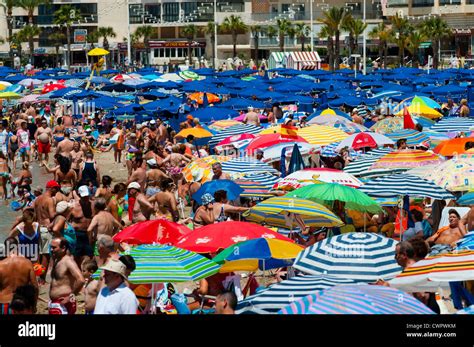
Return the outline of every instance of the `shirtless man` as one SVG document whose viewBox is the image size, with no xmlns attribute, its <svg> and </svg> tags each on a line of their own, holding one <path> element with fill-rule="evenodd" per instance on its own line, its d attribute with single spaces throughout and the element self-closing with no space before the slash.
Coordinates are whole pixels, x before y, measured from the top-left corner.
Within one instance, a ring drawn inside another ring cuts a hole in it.
<svg viewBox="0 0 474 347">
<path fill-rule="evenodd" d="M 66 314 L 75 314 L 76 310 L 76 301 L 75 296 L 79 294 L 85 282 L 84 278 L 80 269 L 68 251 L 69 247 L 67 240 L 62 237 L 58 237 L 51 240 L 51 248 L 53 259 L 53 266 L 51 274 L 52 279 L 49 293 L 50 299 L 48 306 L 49 314 L 59 315 Z"/>
<path fill-rule="evenodd" d="M 454 208 L 449 211 L 449 226 L 444 227 L 439 229 L 437 232 L 427 239 L 428 243 L 452 245 L 465 236 L 466 232 L 461 229 L 460 216 Z"/>
<path fill-rule="evenodd" d="M 72 213 L 71 211 L 72 225 L 76 234 L 76 240 L 75 259 L 78 264 L 82 264 L 83 258 L 89 258 L 93 256 L 93 249 L 87 231 L 93 217 L 93 212 L 90 197 L 89 189 L 85 186 L 81 186 L 78 190 L 79 198 L 78 202 L 77 199 L 73 205 Z"/>
<path fill-rule="evenodd" d="M 145 192 L 146 183 L 147 179 L 147 175 L 146 170 L 143 164 L 143 159 L 141 155 L 137 155 L 134 159 L 132 163 L 132 173 L 129 178 L 127 182 L 127 185 L 131 183 L 131 182 L 135 182 L 139 183 L 141 188 L 141 192 Z"/>
<path fill-rule="evenodd" d="M 260 120 L 258 115 L 255 111 L 254 113 L 254 109 L 251 105 L 249 108 L 248 106 L 248 112 L 244 118 L 243 123 L 247 124 L 251 124 L 256 126 L 260 126 Z"/>
<path fill-rule="evenodd" d="M 51 148 L 52 131 L 47 125 L 47 121 L 43 118 L 40 125 L 37 129 L 36 133 L 34 135 L 35 140 L 37 144 L 39 157 L 38 158 L 41 167 L 42 158 L 44 153 L 44 160 L 47 162 L 49 159 L 49 155 Z"/>
<path fill-rule="evenodd" d="M 212 165 L 213 175 L 214 173 L 212 180 L 219 180 L 226 179 L 230 179 L 230 176 L 222 171 L 222 165 L 218 162 L 217 162 Z"/>
<path fill-rule="evenodd" d="M 129 218 L 131 223 L 135 223 L 148 220 L 150 216 L 154 209 L 152 204 L 148 201 L 145 195 L 141 193 L 141 185 L 137 182 L 131 182 L 127 187 L 129 199 Z"/>
<path fill-rule="evenodd" d="M 58 117 L 60 118 L 57 118 L 57 124 L 54 128 L 53 131 L 54 136 L 55 146 L 64 139 L 65 128 L 63 124 L 63 120 L 62 117 Z"/>
<path fill-rule="evenodd" d="M 18 287 L 29 284 L 33 285 L 36 289 L 36 293 L 38 293 L 38 286 L 35 273 L 31 261 L 17 253 L 13 248 L 18 249 L 18 241 L 14 238 L 8 238 L 5 242 L 5 249 L 7 252 L 7 257 L 0 261 L 0 314 L 10 314 L 11 312 L 9 305 L 12 300 L 14 292 Z"/>
<path fill-rule="evenodd" d="M 470 209 L 461 219 L 459 224 L 459 228 L 464 235 L 468 232 L 474 231 L 474 205 L 471 205 Z"/>
<path fill-rule="evenodd" d="M 94 216 L 87 230 L 90 240 L 95 244 L 103 235 L 114 236 L 117 231 L 122 229 L 122 225 L 115 219 L 111 213 L 105 210 L 107 206 L 107 201 L 103 198 L 96 198 L 94 205 Z"/>
<path fill-rule="evenodd" d="M 71 132 L 67 131 L 64 134 L 64 140 L 59 143 L 56 150 L 56 154 L 60 154 L 66 157 L 70 157 L 70 154 L 73 149 L 74 145 L 74 140 L 73 142 L 70 138 L 70 133 Z"/>
<path fill-rule="evenodd" d="M 157 126 L 158 134 L 157 139 L 158 143 L 162 145 L 167 141 L 168 137 L 168 132 L 166 127 L 162 121 L 162 120 L 158 118 L 157 121 Z"/>
<path fill-rule="evenodd" d="M 41 242 L 40 253 L 41 263 L 46 270 L 44 274 L 40 278 L 40 283 L 43 284 L 45 283 L 46 274 L 49 265 L 50 253 L 50 245 L 52 237 L 52 233 L 49 231 L 48 227 L 53 220 L 56 214 L 56 204 L 55 197 L 61 187 L 56 181 L 52 180 L 47 183 L 45 192 L 34 200 L 34 207 L 36 215 L 36 220 L 39 224 Z"/>
</svg>

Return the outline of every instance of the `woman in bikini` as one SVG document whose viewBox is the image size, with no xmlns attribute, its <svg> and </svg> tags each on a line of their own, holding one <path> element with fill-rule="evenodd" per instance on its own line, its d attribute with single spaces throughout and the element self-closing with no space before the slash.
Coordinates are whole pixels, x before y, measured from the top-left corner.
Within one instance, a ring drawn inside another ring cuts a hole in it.
<svg viewBox="0 0 474 347">
<path fill-rule="evenodd" d="M 112 195 L 110 199 L 108 204 L 108 208 L 109 212 L 113 215 L 115 219 L 121 223 L 122 223 L 122 217 L 124 209 L 123 210 L 122 203 L 124 202 L 124 198 L 127 192 L 127 187 L 124 183 L 120 183 L 115 185 L 112 191 Z"/>
<path fill-rule="evenodd" d="M 55 147 L 57 146 L 59 142 L 60 142 L 65 139 L 64 138 L 65 127 L 63 124 L 63 120 L 60 116 L 60 118 L 57 118 L 57 124 L 54 128 L 53 130 L 54 142 Z"/>
<path fill-rule="evenodd" d="M 102 178 L 102 187 L 98 188 L 95 195 L 95 198 L 103 197 L 108 202 L 112 195 L 112 190 L 111 185 L 112 181 L 112 177 L 108 176 L 109 175 L 104 175 Z"/>
<path fill-rule="evenodd" d="M 80 166 L 84 159 L 84 152 L 81 148 L 81 143 L 79 142 L 74 142 L 73 146 L 73 150 L 70 153 L 70 154 L 72 162 L 71 168 L 75 171 L 78 176 L 80 171 Z"/>
<path fill-rule="evenodd" d="M 163 218 L 172 221 L 177 222 L 179 219 L 179 215 L 178 206 L 175 194 L 175 189 L 176 187 L 172 179 L 166 178 L 162 180 L 160 187 L 161 191 L 150 198 L 149 202 L 153 204 L 156 203 L 158 208 L 157 209 L 156 216 L 159 220 Z"/>
<path fill-rule="evenodd" d="M 172 152 L 163 160 L 162 164 L 167 165 L 167 169 L 168 173 L 173 180 L 176 186 L 178 186 L 179 182 L 182 177 L 182 169 L 192 160 L 187 157 L 179 152 L 179 146 L 175 145 L 172 148 Z"/>
<path fill-rule="evenodd" d="M 14 198 L 14 187 L 18 187 L 17 191 L 21 190 L 25 190 L 29 192 L 31 192 L 31 186 L 33 181 L 33 176 L 30 170 L 29 163 L 27 162 L 23 162 L 22 165 L 22 169 L 19 174 L 19 175 L 14 181 L 14 183 L 12 183 L 12 195 Z"/>
<path fill-rule="evenodd" d="M 62 193 L 68 198 L 72 198 L 71 194 L 77 182 L 77 175 L 75 171 L 71 167 L 71 160 L 67 157 L 58 154 L 54 156 L 56 166 L 54 168 L 50 169 L 45 161 L 43 161 L 44 166 L 47 172 L 54 174 L 54 180 L 60 184 Z"/>
<path fill-rule="evenodd" d="M 39 257 L 39 248 L 40 238 L 39 227 L 39 223 L 34 221 L 35 217 L 35 213 L 33 208 L 27 208 L 23 210 L 22 217 L 16 225 L 14 225 L 8 237 L 18 238 L 18 242 L 22 247 L 18 248 L 23 251 L 23 256 L 24 256 L 33 262 L 37 262 Z"/>
<path fill-rule="evenodd" d="M 3 198 L 6 200 L 8 197 L 8 193 L 7 184 L 10 178 L 10 170 L 8 166 L 7 158 L 3 152 L 0 152 L 0 176 L 3 193 Z"/>
<path fill-rule="evenodd" d="M 16 166 L 16 154 L 19 148 L 18 138 L 16 135 L 12 135 L 9 140 L 8 150 L 9 158 L 13 163 L 13 170 L 15 170 Z"/>
</svg>

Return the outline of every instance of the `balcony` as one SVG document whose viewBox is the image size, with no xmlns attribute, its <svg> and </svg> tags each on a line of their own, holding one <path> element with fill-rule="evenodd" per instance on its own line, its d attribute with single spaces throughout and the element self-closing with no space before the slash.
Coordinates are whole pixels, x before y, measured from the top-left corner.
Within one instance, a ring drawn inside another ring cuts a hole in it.
<svg viewBox="0 0 474 347">
<path fill-rule="evenodd" d="M 259 49 L 270 48 L 278 48 L 280 44 L 278 38 L 276 37 L 268 38 L 270 37 L 260 37 L 258 41 L 259 43 Z M 298 46 L 298 43 L 296 39 L 285 37 L 284 44 L 285 47 L 292 47 Z M 253 38 L 250 39 L 251 48 L 255 48 L 255 44 Z"/>
</svg>

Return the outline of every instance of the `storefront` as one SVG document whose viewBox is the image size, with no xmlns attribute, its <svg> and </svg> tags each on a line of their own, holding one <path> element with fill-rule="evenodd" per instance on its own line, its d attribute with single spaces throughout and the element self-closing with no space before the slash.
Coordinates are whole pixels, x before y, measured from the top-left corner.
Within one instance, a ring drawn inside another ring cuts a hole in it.
<svg viewBox="0 0 474 347">
<path fill-rule="evenodd" d="M 150 51 L 151 58 L 150 60 L 153 65 L 162 65 L 172 63 L 184 63 L 188 56 L 188 48 L 190 44 L 191 49 L 191 53 L 193 57 L 200 58 L 205 55 L 206 42 L 200 41 L 193 41 L 190 43 L 187 41 L 150 41 Z"/>
</svg>

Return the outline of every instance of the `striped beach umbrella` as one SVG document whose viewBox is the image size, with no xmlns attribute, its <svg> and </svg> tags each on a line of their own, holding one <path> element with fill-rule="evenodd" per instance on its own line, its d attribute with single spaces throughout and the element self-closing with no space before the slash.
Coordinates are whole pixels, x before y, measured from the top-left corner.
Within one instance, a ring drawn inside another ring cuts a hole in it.
<svg viewBox="0 0 474 347">
<path fill-rule="evenodd" d="M 465 205 L 463 206 L 470 205 L 474 205 L 474 192 L 469 192 L 457 200 L 457 203 L 460 205 Z"/>
<path fill-rule="evenodd" d="M 328 157 L 335 157 L 339 155 L 339 153 L 336 149 L 340 143 L 340 141 L 325 145 L 321 152 L 321 156 Z M 363 151 L 355 151 L 353 148 L 349 149 L 349 153 L 350 157 L 355 158 L 359 157 L 363 155 Z"/>
<path fill-rule="evenodd" d="M 133 283 L 150 283 L 179 282 L 196 281 L 210 276 L 218 272 L 219 265 L 208 259 L 198 254 L 176 247 L 165 245 L 141 245 L 131 249 L 129 253 L 134 259 L 136 264 L 136 268 L 129 277 L 129 281 Z"/>
<path fill-rule="evenodd" d="M 355 232 L 334 236 L 323 240 L 307 248 L 300 253 L 293 266 L 304 273 L 313 275 L 322 274 L 326 274 L 362 282 L 374 282 L 380 279 L 387 279 L 395 277 L 401 270 L 394 257 L 397 241 L 374 233 Z"/>
<path fill-rule="evenodd" d="M 456 253 L 447 253 L 434 256 L 429 256 L 404 269 L 405 270 L 396 277 L 389 281 L 390 287 L 398 288 L 407 291 L 437 291 L 439 287 L 445 288 L 449 286 L 449 282 L 456 281 L 463 281 L 474 280 L 474 251 L 467 250 Z"/>
<path fill-rule="evenodd" d="M 322 290 L 298 300 L 285 307 L 277 313 L 284 314 L 436 314 L 421 302 L 411 295 L 396 289 L 388 287 L 371 285 L 342 285 Z"/>
<path fill-rule="evenodd" d="M 342 184 L 351 187 L 361 187 L 362 182 L 350 174 L 340 170 L 324 168 L 315 168 L 311 169 L 306 169 L 297 171 L 281 179 L 273 188 L 275 190 L 293 190 L 304 186 L 321 182 Z"/>
<path fill-rule="evenodd" d="M 431 166 L 425 170 L 421 170 L 417 172 L 410 171 L 409 173 L 433 182 L 439 186 L 449 191 L 466 191 L 474 189 L 474 161 L 472 157 L 457 157 L 446 161 L 438 165 Z"/>
<path fill-rule="evenodd" d="M 393 170 L 387 169 L 373 170 L 369 170 L 376 161 L 380 158 L 386 154 L 391 152 L 393 149 L 385 148 L 373 150 L 365 154 L 360 156 L 354 161 L 348 164 L 343 170 L 345 172 L 352 175 L 360 177 L 374 177 L 381 176 L 393 172 Z"/>
<path fill-rule="evenodd" d="M 327 289 L 339 285 L 345 285 L 354 283 L 354 281 L 333 276 L 324 275 L 306 276 L 298 276 L 272 285 L 268 288 L 238 303 L 236 311 L 236 314 L 248 313 L 267 314 L 275 314 L 286 306 L 297 300 L 320 290 Z"/>
<path fill-rule="evenodd" d="M 179 72 L 179 76 L 183 78 L 185 80 L 197 80 L 199 79 L 199 75 L 198 74 L 194 72 L 189 70 L 184 70 L 186 71 L 181 71 Z"/>
<path fill-rule="evenodd" d="M 65 86 L 70 87 L 79 88 L 83 86 L 86 82 L 84 79 L 68 79 L 70 80 L 66 80 L 64 83 Z"/>
<path fill-rule="evenodd" d="M 267 164 L 259 160 L 249 157 L 243 157 L 241 158 L 234 158 L 228 161 L 222 163 L 222 170 L 230 175 L 234 179 L 242 178 L 244 175 L 254 173 L 270 173 L 279 176 L 280 172 Z"/>
<path fill-rule="evenodd" d="M 352 122 L 335 122 L 333 125 L 334 128 L 341 130 L 348 134 L 364 132 L 369 131 L 367 130 L 369 129 L 362 125 Z"/>
<path fill-rule="evenodd" d="M 431 126 L 430 130 L 441 132 L 470 132 L 474 127 L 474 119 L 463 117 L 448 117 L 442 119 L 437 123 Z"/>
<path fill-rule="evenodd" d="M 261 128 L 254 125 L 246 124 L 239 124 L 230 126 L 220 131 L 213 136 L 209 142 L 210 147 L 216 146 L 220 142 L 232 136 L 244 134 L 258 134 L 261 130 Z"/>
<path fill-rule="evenodd" d="M 233 120 L 219 120 L 221 121 L 216 121 L 209 125 L 209 129 L 219 132 L 232 126 L 241 124 L 243 123 Z"/>
<path fill-rule="evenodd" d="M 407 141 L 407 145 L 410 146 L 416 146 L 423 145 L 423 143 L 427 144 L 428 146 L 425 147 L 429 147 L 429 144 L 430 138 L 425 134 L 421 132 L 415 130 L 409 129 L 404 129 L 402 130 L 396 131 L 392 133 L 387 134 L 387 136 L 395 142 L 401 139 L 406 139 Z"/>
<path fill-rule="evenodd" d="M 305 127 L 298 130 L 298 135 L 305 139 L 308 143 L 312 144 L 321 145 L 327 145 L 336 141 L 342 141 L 349 136 L 343 131 L 333 127 L 321 125 L 313 125 L 311 126 Z"/>
<path fill-rule="evenodd" d="M 244 214 L 245 218 L 250 221 L 257 223 L 265 223 L 272 226 L 293 228 L 299 226 L 303 223 L 307 226 L 325 226 L 330 227 L 343 225 L 342 221 L 332 212 L 324 206 L 306 199 L 279 197 L 274 197 L 259 203 Z"/>
<path fill-rule="evenodd" d="M 407 174 L 394 174 L 387 176 L 381 177 L 371 180 L 361 187 L 359 189 L 370 196 L 375 197 L 386 197 L 403 196 L 407 195 L 409 196 L 428 197 L 440 200 L 454 198 L 451 194 L 444 189 L 440 187 L 433 182 L 423 179 L 419 177 Z"/>
<path fill-rule="evenodd" d="M 371 167 L 370 169 L 408 169 L 428 165 L 433 165 L 440 164 L 444 161 L 440 156 L 434 153 L 428 151 L 416 150 L 400 150 L 398 151 L 394 151 L 385 155 L 377 160 Z"/>
<path fill-rule="evenodd" d="M 273 185 L 281 179 L 278 176 L 267 173 L 252 173 L 243 175 L 240 179 L 234 181 L 245 191 L 239 196 L 250 198 L 254 197 L 257 198 L 263 198 L 275 196 L 268 191 L 273 188 Z"/>
</svg>

